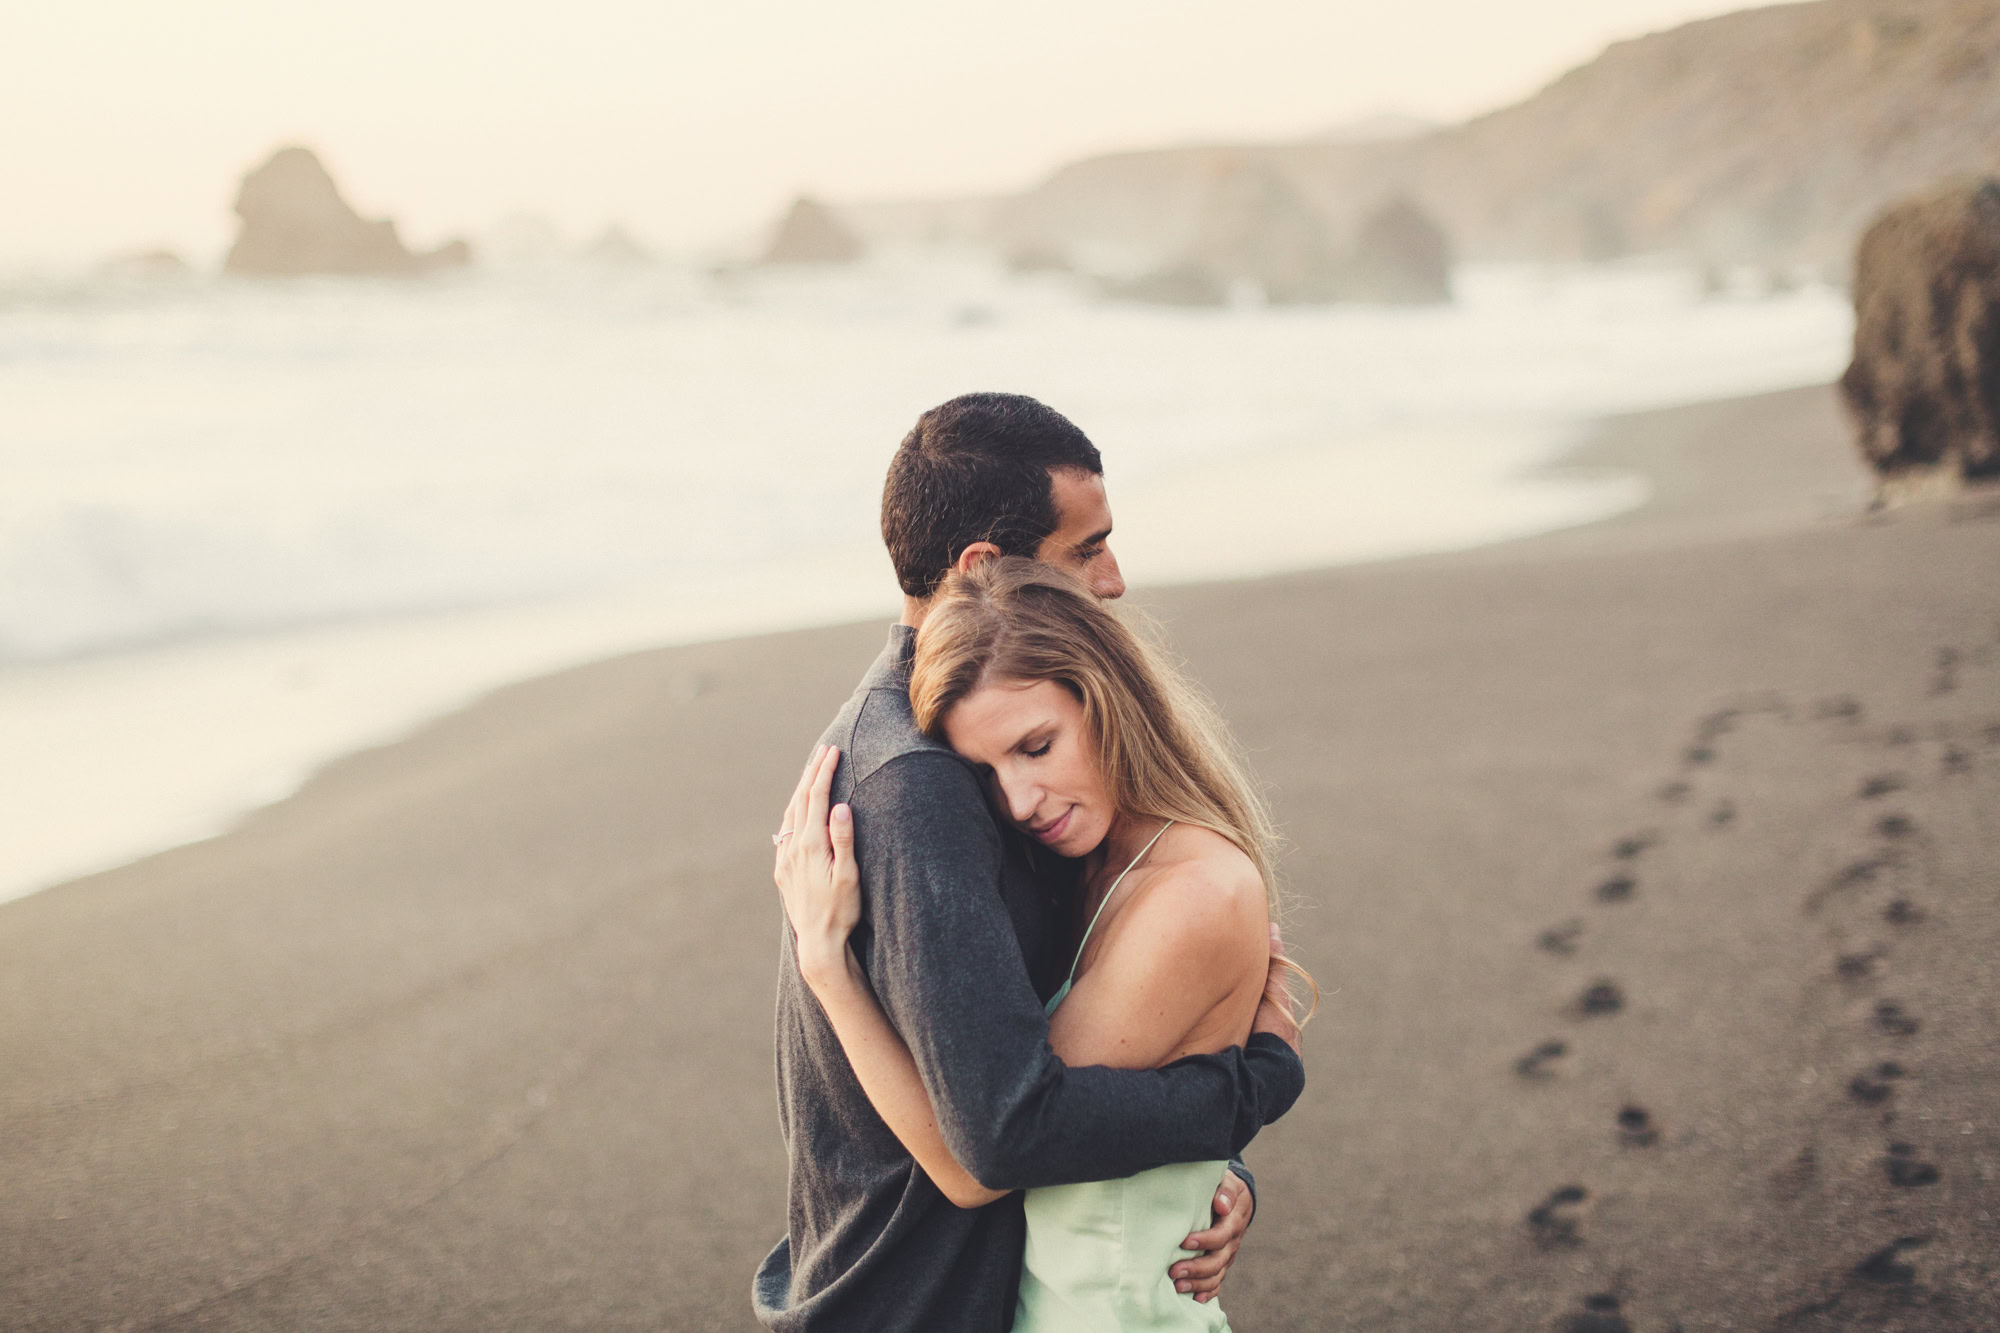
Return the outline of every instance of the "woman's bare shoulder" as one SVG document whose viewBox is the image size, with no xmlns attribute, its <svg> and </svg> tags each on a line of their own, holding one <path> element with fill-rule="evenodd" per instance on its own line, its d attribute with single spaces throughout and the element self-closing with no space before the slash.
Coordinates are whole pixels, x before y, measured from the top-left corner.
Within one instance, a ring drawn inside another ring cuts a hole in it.
<svg viewBox="0 0 2000 1333">
<path fill-rule="evenodd" d="M 1253 860 L 1243 851 L 1219 833 L 1198 826 L 1178 824 L 1166 832 L 1155 849 L 1152 863 L 1155 879 L 1148 894 L 1164 889 L 1172 896 L 1183 899 L 1210 898 L 1227 901 L 1246 895 L 1261 903 L 1266 899 L 1265 887 Z"/>
<path fill-rule="evenodd" d="M 1240 934 L 1251 952 L 1267 951 L 1268 894 L 1252 859 L 1222 835 L 1196 826 L 1178 825 L 1168 831 L 1156 848 L 1151 874 L 1132 904 L 1133 925 L 1141 927 L 1144 934 L 1169 947 L 1174 940 L 1208 954 L 1226 939 Z"/>
</svg>

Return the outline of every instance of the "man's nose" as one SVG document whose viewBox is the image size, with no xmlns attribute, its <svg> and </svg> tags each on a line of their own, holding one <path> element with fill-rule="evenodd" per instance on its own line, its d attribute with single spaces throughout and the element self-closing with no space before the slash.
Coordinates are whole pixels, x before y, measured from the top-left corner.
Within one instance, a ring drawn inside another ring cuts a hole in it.
<svg viewBox="0 0 2000 1333">
<path fill-rule="evenodd" d="M 1120 567 L 1115 556 L 1107 548 L 1094 565 L 1091 587 L 1096 596 L 1104 600 L 1116 599 L 1125 594 L 1126 587 Z"/>
</svg>

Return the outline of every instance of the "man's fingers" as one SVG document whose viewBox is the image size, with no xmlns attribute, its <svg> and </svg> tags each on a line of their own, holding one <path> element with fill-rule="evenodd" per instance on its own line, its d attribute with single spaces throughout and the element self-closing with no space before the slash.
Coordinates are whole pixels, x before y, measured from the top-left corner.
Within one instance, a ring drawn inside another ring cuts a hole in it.
<svg viewBox="0 0 2000 1333">
<path fill-rule="evenodd" d="M 1177 1281 L 1185 1280 L 1198 1287 L 1205 1282 L 1219 1282 L 1233 1261 L 1238 1246 L 1232 1243 L 1221 1249 L 1176 1263 L 1173 1270 Z"/>
<path fill-rule="evenodd" d="M 1253 1021 L 1253 1033 L 1261 1032 L 1278 1036 L 1296 1051 L 1300 1049 L 1301 1032 L 1288 984 L 1288 969 L 1283 961 L 1283 943 L 1278 926 L 1273 922 L 1270 927 L 1271 954 L 1263 994 Z"/>
<path fill-rule="evenodd" d="M 1189 1236 L 1181 1244 L 1182 1249 L 1214 1252 L 1239 1242 L 1248 1225 L 1238 1217 L 1224 1217 L 1209 1229 Z"/>
</svg>

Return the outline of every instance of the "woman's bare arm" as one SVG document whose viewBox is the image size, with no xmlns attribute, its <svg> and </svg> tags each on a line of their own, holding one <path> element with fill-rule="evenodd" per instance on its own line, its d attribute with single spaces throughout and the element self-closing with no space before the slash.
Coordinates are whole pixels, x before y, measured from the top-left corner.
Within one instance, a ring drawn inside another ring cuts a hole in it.
<svg viewBox="0 0 2000 1333">
<path fill-rule="evenodd" d="M 826 747 L 807 765 L 782 827 L 797 831 L 825 829 L 832 858 L 809 867 L 792 864 L 781 854 L 776 878 L 794 934 L 795 952 L 802 977 L 822 1007 L 863 1090 L 886 1125 L 950 1201 L 962 1208 L 978 1207 L 1005 1195 L 980 1184 L 955 1158 L 945 1144 L 930 1099 L 908 1047 L 885 1016 L 848 943 L 861 914 L 860 874 L 854 857 L 852 816 L 845 804 L 828 809 L 833 774 L 839 760 L 839 751 Z"/>
<path fill-rule="evenodd" d="M 957 1161 L 945 1144 L 928 1094 L 909 1050 L 884 1015 L 851 949 L 843 947 L 837 960 L 819 956 L 810 966 L 801 950 L 801 973 L 828 1017 L 860 1085 L 879 1116 L 945 1196 L 959 1208 L 975 1208 L 1003 1197 L 1006 1192 L 984 1187 Z M 836 846 L 842 821 L 835 815 Z M 846 835 L 851 845 L 851 822 Z"/>
</svg>

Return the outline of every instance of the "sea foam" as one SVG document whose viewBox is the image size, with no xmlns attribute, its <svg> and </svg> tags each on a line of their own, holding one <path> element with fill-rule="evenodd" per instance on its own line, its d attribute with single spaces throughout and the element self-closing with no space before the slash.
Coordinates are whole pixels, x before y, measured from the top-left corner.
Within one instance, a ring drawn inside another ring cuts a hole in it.
<svg viewBox="0 0 2000 1333">
<path fill-rule="evenodd" d="M 1142 587 L 1451 549 L 1591 520 L 1639 502 L 1639 481 L 1535 476 L 1596 415 L 1831 379 L 1852 328 L 1844 297 L 1816 287 L 1762 299 L 1703 299 L 1691 274 L 1663 266 L 1466 269 L 1450 307 L 1176 310 L 1101 303 L 1057 280 L 1010 280 L 981 262 L 904 255 L 830 273 L 470 275 L 436 283 L 179 284 L 170 290 L 90 289 L 0 302 L 0 749 L 19 758 L 1 786 L 0 898 L 221 829 L 245 809 L 285 794 L 325 758 L 383 740 L 504 681 L 627 648 L 893 612 L 894 587 L 874 529 L 887 457 L 921 408 L 971 388 L 1027 391 L 1071 414 L 1104 450 L 1124 569 Z"/>
</svg>

